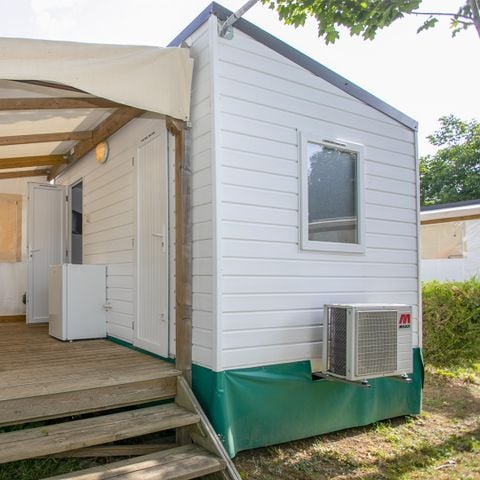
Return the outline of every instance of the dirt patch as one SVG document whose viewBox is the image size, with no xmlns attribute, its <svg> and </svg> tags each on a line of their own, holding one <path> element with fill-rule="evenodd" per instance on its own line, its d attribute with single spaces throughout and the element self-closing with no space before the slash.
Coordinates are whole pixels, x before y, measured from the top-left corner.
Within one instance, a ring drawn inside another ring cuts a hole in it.
<svg viewBox="0 0 480 480">
<path fill-rule="evenodd" d="M 428 371 L 424 393 L 423 413 L 417 417 L 405 417 L 377 423 L 371 426 L 347 430 L 271 447 L 242 452 L 234 460 L 244 480 L 273 480 L 286 479 L 290 480 L 355 479 L 377 480 L 384 479 L 433 479 L 437 480 L 464 479 L 480 479 L 480 385 L 474 383 Z"/>
</svg>

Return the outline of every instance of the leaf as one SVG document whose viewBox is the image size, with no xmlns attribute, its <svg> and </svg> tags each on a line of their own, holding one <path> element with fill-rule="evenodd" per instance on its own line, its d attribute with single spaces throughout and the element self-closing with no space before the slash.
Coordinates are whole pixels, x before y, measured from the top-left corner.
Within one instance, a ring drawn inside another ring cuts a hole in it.
<svg viewBox="0 0 480 480">
<path fill-rule="evenodd" d="M 417 29 L 417 33 L 419 33 L 422 31 L 427 30 L 434 27 L 438 22 L 438 19 L 431 16 L 423 23 L 423 25 Z"/>
<path fill-rule="evenodd" d="M 317 23 L 319 36 L 324 38 L 327 43 L 334 43 L 340 36 L 340 32 L 343 27 L 349 31 L 350 35 L 360 35 L 367 40 L 374 39 L 378 31 L 389 26 L 397 20 L 415 12 L 422 5 L 422 0 L 262 0 L 262 2 L 270 8 L 277 11 L 280 19 L 288 25 L 303 26 L 309 17 L 315 19 Z M 473 13 L 468 0 L 462 0 L 465 2 L 456 12 L 451 14 L 452 22 L 452 34 L 455 35 L 473 24 Z M 433 14 L 419 27 L 418 32 L 435 27 L 439 20 Z"/>
</svg>

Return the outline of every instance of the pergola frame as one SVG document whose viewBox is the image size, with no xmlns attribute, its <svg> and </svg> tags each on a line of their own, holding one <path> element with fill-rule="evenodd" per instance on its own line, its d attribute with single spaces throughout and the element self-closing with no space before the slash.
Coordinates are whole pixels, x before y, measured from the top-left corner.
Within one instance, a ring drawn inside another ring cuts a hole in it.
<svg viewBox="0 0 480 480">
<path fill-rule="evenodd" d="M 14 112 L 32 110 L 93 109 L 91 108 L 113 109 L 112 113 L 96 127 L 90 131 L 54 132 L 35 134 L 0 136 L 0 146 L 7 146 L 62 141 L 76 141 L 75 146 L 64 154 L 6 158 L 0 159 L 0 170 L 9 169 L 36 167 L 46 167 L 41 170 L 50 180 L 54 178 L 68 166 L 73 164 L 130 121 L 144 112 L 143 110 L 119 104 L 103 98 L 91 96 L 85 97 L 69 97 L 14 98 L 0 98 L 0 111 Z M 77 93 L 86 93 L 73 87 L 35 81 L 22 82 L 59 90 L 73 91 Z M 19 171 L 1 172 L 1 178 L 15 178 L 39 175 L 38 170 L 31 171 Z"/>
<path fill-rule="evenodd" d="M 6 158 L 0 159 L 0 179 L 36 176 L 47 176 L 48 180 L 54 179 L 66 168 L 71 166 L 133 119 L 144 113 L 144 110 L 118 104 L 102 98 L 94 97 L 58 97 L 54 98 L 16 98 L 0 99 L 0 111 L 40 110 L 102 108 L 114 109 L 110 115 L 91 131 L 55 132 L 0 137 L 0 146 L 41 143 L 66 140 L 78 142 L 69 151 L 64 154 Z M 191 181 L 189 139 L 189 130 L 184 122 L 167 116 L 166 121 L 167 130 L 175 137 L 175 220 L 176 242 L 175 253 L 176 325 L 176 367 L 181 370 L 187 382 L 191 385 L 192 355 L 192 261 L 191 196 Z M 85 93 L 72 87 L 35 81 L 23 82 L 47 87 Z M 45 167 L 37 170 L 1 172 L 2 169 L 26 168 L 27 167 Z"/>
</svg>

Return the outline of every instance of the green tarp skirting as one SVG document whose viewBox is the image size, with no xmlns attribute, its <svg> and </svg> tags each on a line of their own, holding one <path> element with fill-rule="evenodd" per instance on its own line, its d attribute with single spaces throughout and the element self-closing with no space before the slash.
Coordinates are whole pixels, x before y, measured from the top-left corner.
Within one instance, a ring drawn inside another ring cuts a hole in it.
<svg viewBox="0 0 480 480">
<path fill-rule="evenodd" d="M 420 413 L 423 382 L 423 363 L 420 349 L 414 349 L 414 367 L 413 382 L 409 384 L 397 380 L 386 378 L 372 380 L 369 389 L 338 382 L 322 380 L 312 381 L 310 363 L 306 361 L 279 365 L 216 372 L 193 364 L 193 389 L 231 457 L 242 450 L 280 443 L 352 427 L 365 425 L 384 419 Z"/>
</svg>

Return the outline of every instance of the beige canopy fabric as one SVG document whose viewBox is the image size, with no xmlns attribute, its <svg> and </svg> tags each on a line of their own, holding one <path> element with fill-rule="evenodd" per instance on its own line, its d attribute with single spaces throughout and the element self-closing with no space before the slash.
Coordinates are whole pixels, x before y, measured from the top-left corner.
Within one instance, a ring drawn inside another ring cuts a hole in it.
<svg viewBox="0 0 480 480">
<path fill-rule="evenodd" d="M 190 95 L 193 67 L 193 61 L 190 57 L 188 48 L 168 48 L 137 46 L 109 45 L 8 38 L 0 38 L 0 79 L 11 80 L 30 80 L 59 83 L 80 89 L 90 94 L 140 109 L 167 115 L 182 120 L 189 120 Z"/>
</svg>

